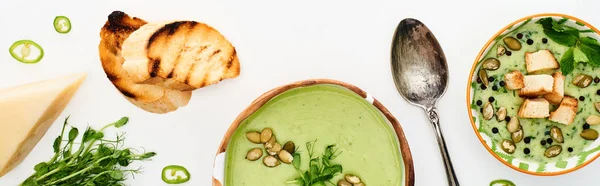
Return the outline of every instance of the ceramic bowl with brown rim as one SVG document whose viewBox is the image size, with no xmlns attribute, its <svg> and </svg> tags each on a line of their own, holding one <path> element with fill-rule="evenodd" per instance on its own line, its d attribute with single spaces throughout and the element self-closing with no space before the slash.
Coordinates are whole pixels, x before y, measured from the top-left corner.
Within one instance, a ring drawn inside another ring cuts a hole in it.
<svg viewBox="0 0 600 186">
<path fill-rule="evenodd" d="M 391 185 L 414 186 L 414 173 L 411 153 L 400 124 L 382 104 L 358 87 L 339 81 L 324 79 L 314 79 L 292 83 L 275 88 L 265 93 L 252 102 L 236 119 L 225 134 L 217 153 L 214 164 L 213 186 L 258 185 L 282 185 L 299 182 L 296 180 L 319 180 L 314 177 L 325 177 L 331 179 L 321 179 L 327 182 L 337 183 L 344 180 L 346 175 L 354 175 L 367 185 Z M 328 172 L 336 172 L 332 178 Z"/>
<path fill-rule="evenodd" d="M 574 171 L 588 164 L 600 156 L 600 140 L 596 140 L 600 129 L 600 114 L 594 105 L 600 102 L 600 48 L 598 30 L 584 21 L 569 15 L 557 14 L 539 14 L 525 17 L 507 25 L 494 35 L 484 46 L 475 60 L 470 73 L 466 95 L 468 111 L 473 129 L 482 144 L 496 159 L 513 169 L 528 174 L 543 176 L 554 176 Z M 596 117 L 597 121 L 587 119 Z"/>
</svg>

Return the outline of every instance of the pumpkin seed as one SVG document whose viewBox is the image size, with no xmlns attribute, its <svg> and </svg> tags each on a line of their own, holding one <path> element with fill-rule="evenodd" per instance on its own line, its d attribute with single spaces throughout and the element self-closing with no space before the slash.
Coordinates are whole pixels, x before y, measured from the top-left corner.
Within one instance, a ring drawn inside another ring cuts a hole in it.
<svg viewBox="0 0 600 186">
<path fill-rule="evenodd" d="M 558 145 L 553 145 L 551 146 L 547 149 L 545 150 L 544 155 L 545 156 L 549 158 L 555 157 L 559 155 L 562 151 L 562 147 Z"/>
<path fill-rule="evenodd" d="M 586 129 L 582 131 L 580 135 L 582 137 L 585 139 L 590 140 L 596 140 L 598 138 L 598 134 L 599 135 L 597 131 L 593 129 Z"/>
<path fill-rule="evenodd" d="M 260 140 L 260 142 L 263 143 L 268 142 L 271 138 L 273 134 L 272 129 L 268 128 L 266 128 L 261 131 Z"/>
<path fill-rule="evenodd" d="M 293 161 L 294 158 L 293 157 L 289 152 L 285 150 L 281 150 L 280 152 L 279 150 L 278 156 L 280 160 L 284 163 L 289 164 Z"/>
<path fill-rule="evenodd" d="M 267 153 L 270 155 L 276 155 L 282 150 L 282 146 L 278 143 L 275 143 L 272 148 L 267 149 Z"/>
<path fill-rule="evenodd" d="M 600 124 L 600 116 L 596 115 L 591 115 L 586 118 L 586 123 L 588 123 L 590 125 L 596 125 Z"/>
<path fill-rule="evenodd" d="M 506 45 L 510 50 L 517 51 L 521 49 L 522 48 L 521 44 L 516 38 L 512 37 L 507 37 L 503 39 L 503 40 Z"/>
<path fill-rule="evenodd" d="M 579 74 L 573 78 L 572 83 L 573 84 L 579 87 L 584 88 L 590 85 L 593 80 L 593 79 L 590 75 L 584 74 Z"/>
<path fill-rule="evenodd" d="M 293 154 L 294 153 L 296 149 L 295 150 L 295 145 L 292 141 L 288 141 L 288 143 L 287 141 L 283 147 L 283 149 Z"/>
<path fill-rule="evenodd" d="M 523 138 L 524 134 L 523 135 L 523 130 L 521 129 L 516 132 L 512 133 L 511 134 L 511 139 L 512 139 L 514 143 L 516 143 L 520 142 Z"/>
<path fill-rule="evenodd" d="M 600 102 L 596 102 L 595 104 L 594 102 L 594 106 L 596 110 L 596 111 L 600 112 Z"/>
<path fill-rule="evenodd" d="M 482 83 L 487 87 L 489 84 L 488 76 L 487 75 L 487 71 L 486 73 L 485 69 L 481 68 L 478 73 L 478 76 Z"/>
<path fill-rule="evenodd" d="M 521 127 L 519 119 L 516 117 L 511 117 L 511 120 L 508 122 L 507 126 L 507 130 L 511 133 L 517 132 L 517 131 L 521 129 Z"/>
<path fill-rule="evenodd" d="M 506 50 L 506 48 L 502 45 L 498 45 L 497 48 L 497 57 L 499 57 L 505 54 Z"/>
<path fill-rule="evenodd" d="M 259 133 L 255 131 L 249 131 L 251 132 L 247 132 L 246 135 L 247 139 L 251 142 L 256 144 L 260 144 L 261 143 L 260 136 L 261 136 L 260 133 Z"/>
<path fill-rule="evenodd" d="M 260 159 L 258 158 L 262 157 L 263 153 L 262 149 L 258 148 L 254 148 L 252 149 L 247 152 L 246 159 L 251 160 L 249 161 L 254 161 Z"/>
<path fill-rule="evenodd" d="M 270 155 L 263 157 L 263 164 L 268 167 L 275 167 L 279 165 L 280 165 L 280 163 L 278 159 L 274 156 Z"/>
<path fill-rule="evenodd" d="M 513 154 L 515 152 L 516 148 L 515 144 L 511 141 L 509 140 L 503 139 L 501 142 L 500 146 L 502 150 L 509 154 Z"/>
<path fill-rule="evenodd" d="M 271 135 L 273 136 L 264 144 L 265 149 L 268 149 L 273 148 L 276 143 L 277 143 L 275 135 Z"/>
<path fill-rule="evenodd" d="M 565 142 L 564 141 L 563 135 L 561 129 L 555 126 L 552 126 L 550 129 L 550 135 L 554 141 L 561 143 Z"/>
<path fill-rule="evenodd" d="M 361 183 L 361 181 L 359 177 L 355 175 L 351 174 L 347 174 L 344 176 L 347 181 L 353 184 Z"/>
<path fill-rule="evenodd" d="M 482 68 L 486 69 L 487 70 L 492 70 L 492 71 L 496 70 L 500 67 L 500 63 L 501 64 L 499 60 L 495 58 L 489 58 L 485 60 L 484 60 L 482 64 Z"/>
<path fill-rule="evenodd" d="M 506 117 L 507 111 L 505 107 L 500 107 L 497 112 L 496 115 L 498 121 L 503 121 Z"/>
<path fill-rule="evenodd" d="M 337 184 L 337 186 L 354 186 L 352 185 L 354 184 L 350 183 L 344 179 L 340 179 Z"/>
<path fill-rule="evenodd" d="M 490 120 L 494 115 L 494 109 L 490 102 L 488 102 L 484 105 L 483 110 L 483 115 L 485 120 Z"/>
</svg>

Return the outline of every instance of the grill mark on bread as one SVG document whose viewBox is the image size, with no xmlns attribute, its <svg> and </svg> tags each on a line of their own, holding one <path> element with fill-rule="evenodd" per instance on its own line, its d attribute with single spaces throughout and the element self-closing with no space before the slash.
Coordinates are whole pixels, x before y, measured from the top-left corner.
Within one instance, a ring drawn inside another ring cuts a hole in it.
<svg viewBox="0 0 600 186">
<path fill-rule="evenodd" d="M 121 92 L 124 96 L 134 99 L 137 97 L 136 95 L 121 87 L 117 86 L 115 86 L 119 92 Z"/>
<path fill-rule="evenodd" d="M 150 72 L 150 77 L 154 78 L 155 77 L 156 77 L 158 72 L 160 68 L 161 59 L 152 59 L 152 63 L 151 61 L 148 65 L 151 65 L 149 66 Z"/>
<path fill-rule="evenodd" d="M 235 51 L 234 49 L 231 56 L 229 56 L 229 60 L 226 66 L 226 70 L 229 70 L 231 67 L 236 55 L 237 55 L 236 53 L 236 49 Z"/>
<path fill-rule="evenodd" d="M 176 22 L 170 23 L 165 25 L 159 29 L 148 39 L 148 43 L 145 49 L 149 49 L 157 38 L 164 34 L 167 36 L 169 36 L 173 35 L 176 31 L 180 29 L 184 29 L 186 25 L 194 26 L 198 23 L 194 23 L 191 21 L 178 21 Z"/>
<path fill-rule="evenodd" d="M 183 51 L 185 51 L 187 47 L 185 43 L 185 41 L 183 47 L 178 53 L 178 55 L 176 59 L 174 60 L 173 65 L 173 66 L 170 73 L 168 74 L 167 78 L 171 78 L 173 77 L 173 73 L 178 65 L 182 55 Z M 187 30 L 186 39 L 183 40 L 186 41 L 187 41 L 187 37 L 194 31 L 194 28 L 198 23 L 194 21 L 190 22 L 189 23 L 189 29 Z M 187 83 L 187 80 L 186 81 Z"/>
</svg>

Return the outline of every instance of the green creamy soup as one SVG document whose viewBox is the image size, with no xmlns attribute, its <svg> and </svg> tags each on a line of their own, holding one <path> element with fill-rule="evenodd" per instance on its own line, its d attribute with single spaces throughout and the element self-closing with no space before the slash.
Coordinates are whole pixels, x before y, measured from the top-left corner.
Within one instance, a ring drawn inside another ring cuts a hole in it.
<svg viewBox="0 0 600 186">
<path fill-rule="evenodd" d="M 533 119 L 519 118 L 524 133 L 522 141 L 515 143 L 516 149 L 512 155 L 516 158 L 537 162 L 552 162 L 573 156 L 581 152 L 594 141 L 584 139 L 580 135 L 586 123 L 585 119 L 592 114 L 598 114 L 593 104 L 600 101 L 600 96 L 596 93 L 600 88 L 600 84 L 594 81 L 587 88 L 581 88 L 572 84 L 573 77 L 579 74 L 586 74 L 592 77 L 600 77 L 599 69 L 588 63 L 577 63 L 573 71 L 565 75 L 565 96 L 571 96 L 578 100 L 577 114 L 573 122 L 569 125 L 554 122 L 547 119 Z M 480 131 L 486 133 L 499 146 L 503 139 L 511 140 L 511 135 L 507 129 L 507 121 L 497 121 L 496 116 L 489 120 L 483 119 L 482 108 L 486 103 L 491 101 L 495 111 L 502 107 L 507 108 L 507 116 L 516 117 L 520 107 L 524 99 L 518 96 L 518 91 L 508 90 L 504 87 L 504 75 L 514 70 L 518 70 L 527 75 L 525 60 L 525 53 L 546 49 L 550 50 L 559 63 L 565 53 L 570 47 L 556 43 L 545 34 L 541 25 L 531 21 L 507 35 L 515 38 L 521 43 L 522 49 L 515 51 L 506 48 L 507 53 L 498 57 L 497 52 L 498 45 L 505 45 L 501 38 L 482 59 L 495 58 L 499 60 L 501 65 L 497 70 L 486 70 L 490 80 L 487 88 L 479 80 L 471 85 L 474 89 L 474 94 L 471 107 L 479 111 Z M 551 139 L 550 129 L 553 125 L 561 129 L 564 139 L 563 144 Z M 550 158 L 544 156 L 544 152 L 552 145 L 559 145 L 563 150 L 558 156 Z M 574 49 L 575 62 L 588 61 L 585 54 L 579 49 Z M 550 105 L 550 112 L 554 111 L 559 105 Z M 591 129 L 599 130 L 600 126 L 591 125 Z M 474 79 L 478 76 L 476 70 Z"/>
<path fill-rule="evenodd" d="M 315 156 L 321 156 L 327 145 L 335 144 L 341 154 L 331 162 L 343 166 L 343 172 L 334 177 L 331 182 L 336 183 L 346 174 L 355 174 L 367 185 L 402 185 L 404 165 L 395 133 L 382 114 L 371 104 L 353 92 L 337 85 L 314 85 L 306 87 L 291 89 L 275 97 L 242 122 L 231 138 L 226 151 L 225 180 L 225 186 L 262 186 L 291 185 L 284 182 L 293 180 L 301 175 L 292 164 L 283 163 L 273 168 L 266 167 L 261 160 L 267 155 L 262 144 L 253 144 L 246 138 L 245 134 L 250 131 L 260 131 L 265 128 L 271 128 L 278 142 L 282 145 L 288 141 L 293 141 L 301 155 L 301 162 L 300 171 L 308 170 L 309 158 L 306 147 L 306 142 L 316 141 L 314 151 Z M 255 161 L 246 160 L 246 155 L 249 150 L 257 147 L 263 149 L 263 156 Z"/>
</svg>

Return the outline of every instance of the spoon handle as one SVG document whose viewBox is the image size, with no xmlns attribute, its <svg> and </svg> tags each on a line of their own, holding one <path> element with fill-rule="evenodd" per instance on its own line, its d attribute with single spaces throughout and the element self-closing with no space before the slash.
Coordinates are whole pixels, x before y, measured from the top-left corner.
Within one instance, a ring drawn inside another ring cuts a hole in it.
<svg viewBox="0 0 600 186">
<path fill-rule="evenodd" d="M 439 119 L 437 110 L 435 106 L 433 106 L 426 109 L 427 115 L 428 113 L 428 118 L 432 125 L 435 131 L 438 143 L 439 149 L 440 147 L 440 152 L 444 161 L 446 173 L 448 181 L 448 185 L 451 186 L 459 186 L 458 180 L 453 167 L 450 156 L 449 156 L 443 135 L 439 126 Z"/>
</svg>

